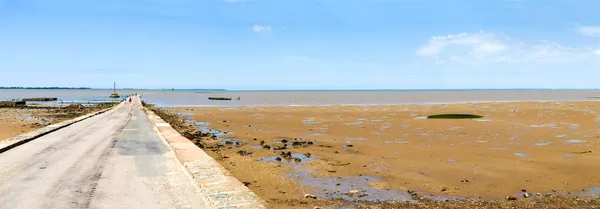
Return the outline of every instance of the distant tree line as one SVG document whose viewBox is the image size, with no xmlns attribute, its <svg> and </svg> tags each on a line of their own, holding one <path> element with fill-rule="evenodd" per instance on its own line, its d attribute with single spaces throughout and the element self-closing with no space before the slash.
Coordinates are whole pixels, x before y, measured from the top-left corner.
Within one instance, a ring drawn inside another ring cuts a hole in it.
<svg viewBox="0 0 600 209">
<path fill-rule="evenodd" d="M 0 87 L 0 89 L 90 89 L 92 88 L 84 87 Z"/>
</svg>

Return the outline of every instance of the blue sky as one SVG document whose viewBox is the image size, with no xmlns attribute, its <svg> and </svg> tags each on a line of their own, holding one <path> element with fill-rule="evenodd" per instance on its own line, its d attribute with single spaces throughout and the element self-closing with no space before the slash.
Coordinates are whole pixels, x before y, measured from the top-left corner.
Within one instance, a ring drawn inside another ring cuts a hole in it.
<svg viewBox="0 0 600 209">
<path fill-rule="evenodd" d="M 110 87 L 114 80 L 123 87 L 140 88 L 216 88 L 239 89 L 426 89 L 501 88 L 600 88 L 600 28 L 600 1 L 594 0 L 367 0 L 99 0 L 0 0 L 0 86 L 71 86 Z"/>
</svg>

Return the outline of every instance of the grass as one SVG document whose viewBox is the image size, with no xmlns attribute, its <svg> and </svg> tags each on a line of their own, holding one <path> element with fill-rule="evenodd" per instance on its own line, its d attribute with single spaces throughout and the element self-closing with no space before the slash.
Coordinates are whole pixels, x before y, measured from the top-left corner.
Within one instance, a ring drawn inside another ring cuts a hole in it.
<svg viewBox="0 0 600 209">
<path fill-rule="evenodd" d="M 431 115 L 426 118 L 430 119 L 470 119 L 481 118 L 484 116 L 469 114 L 440 114 L 436 115 Z"/>
</svg>

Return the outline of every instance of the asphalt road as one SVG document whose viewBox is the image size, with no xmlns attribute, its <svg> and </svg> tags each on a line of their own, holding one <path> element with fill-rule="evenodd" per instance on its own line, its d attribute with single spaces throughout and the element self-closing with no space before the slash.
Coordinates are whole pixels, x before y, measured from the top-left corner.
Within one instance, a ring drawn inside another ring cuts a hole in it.
<svg viewBox="0 0 600 209">
<path fill-rule="evenodd" d="M 14 209 L 61 208 L 111 208 L 145 209 L 162 208 L 211 208 L 206 197 L 177 160 L 169 146 L 165 144 L 154 130 L 152 124 L 144 113 L 138 100 L 134 99 L 134 103 L 126 103 L 110 111 L 75 124 L 42 137 L 0 154 L 0 208 Z"/>
</svg>

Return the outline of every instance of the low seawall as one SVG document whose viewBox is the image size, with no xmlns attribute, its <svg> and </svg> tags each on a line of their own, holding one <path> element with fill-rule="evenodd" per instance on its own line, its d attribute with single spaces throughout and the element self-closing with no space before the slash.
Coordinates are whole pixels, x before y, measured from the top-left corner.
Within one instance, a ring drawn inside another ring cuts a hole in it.
<svg viewBox="0 0 600 209">
<path fill-rule="evenodd" d="M 210 199 L 211 203 L 218 208 L 262 209 L 266 208 L 266 203 L 234 177 L 222 166 L 215 160 L 198 147 L 191 141 L 181 135 L 172 127 L 166 122 L 152 111 L 146 108 L 145 112 L 154 125 L 173 150 L 179 160 Z"/>
</svg>

